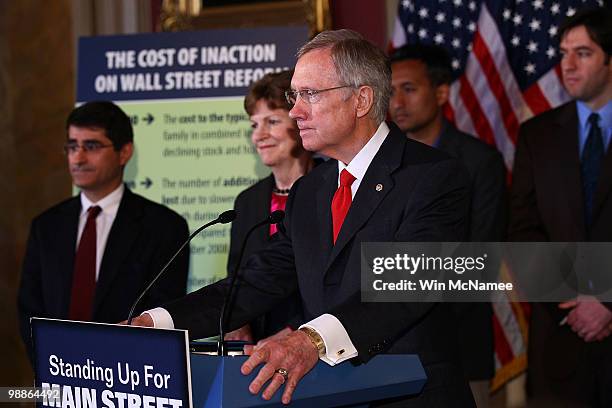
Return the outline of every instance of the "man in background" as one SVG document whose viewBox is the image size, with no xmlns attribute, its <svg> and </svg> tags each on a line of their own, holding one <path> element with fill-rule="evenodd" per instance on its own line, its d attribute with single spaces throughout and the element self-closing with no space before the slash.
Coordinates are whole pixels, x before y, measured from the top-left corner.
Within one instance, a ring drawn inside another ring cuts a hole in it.
<svg viewBox="0 0 612 408">
<path fill-rule="evenodd" d="M 505 164 L 498 151 L 470 135 L 459 131 L 443 117 L 443 106 L 448 102 L 452 73 L 450 58 L 444 49 L 434 45 L 417 44 L 402 46 L 391 55 L 392 81 L 392 91 L 389 112 L 391 118 L 408 137 L 444 151 L 456 158 L 466 167 L 470 175 L 471 193 L 468 240 L 478 242 L 496 242 L 504 240 L 506 212 Z M 479 408 L 488 407 L 489 383 L 494 374 L 494 345 L 492 321 L 492 309 L 490 303 L 459 303 L 451 305 L 459 326 L 459 341 L 465 373 Z"/>
<path fill-rule="evenodd" d="M 609 148 L 612 126 L 612 11 L 602 8 L 579 12 L 567 20 L 559 29 L 562 74 L 564 87 L 574 100 L 531 119 L 521 126 L 514 165 L 510 212 L 509 241 L 612 242 L 612 156 Z M 558 305 L 553 303 L 533 305 L 529 344 L 528 390 L 534 406 L 581 406 L 612 407 L 612 343 L 609 326 L 612 321 L 612 304 L 603 304 L 593 296 L 580 296 L 576 299 Z"/>
<path fill-rule="evenodd" d="M 133 132 L 129 117 L 114 103 L 101 101 L 87 103 L 73 110 L 66 121 L 67 137 L 64 147 L 73 183 L 81 190 L 80 194 L 54 206 L 35 218 L 32 223 L 25 256 L 18 298 L 18 305 L 21 334 L 31 357 L 30 317 L 41 317 L 114 323 L 126 318 L 132 303 L 179 246 L 189 236 L 186 221 L 173 211 L 133 193 L 123 183 L 124 170 L 133 153 Z M 185 295 L 190 251 L 184 251 L 163 277 L 154 285 L 140 305 L 139 310 Z"/>
</svg>

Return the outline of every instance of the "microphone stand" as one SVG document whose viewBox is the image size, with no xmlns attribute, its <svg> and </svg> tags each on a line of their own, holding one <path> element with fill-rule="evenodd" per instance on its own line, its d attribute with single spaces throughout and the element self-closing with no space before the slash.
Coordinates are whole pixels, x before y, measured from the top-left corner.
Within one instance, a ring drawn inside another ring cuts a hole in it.
<svg viewBox="0 0 612 408">
<path fill-rule="evenodd" d="M 175 259 L 192 239 L 203 230 L 213 225 L 221 223 L 223 224 L 231 222 L 236 218 L 236 212 L 233 210 L 227 210 L 219 215 L 216 219 L 209 222 L 196 229 L 179 248 L 165 265 L 141 293 L 132 306 L 128 314 L 127 325 L 131 325 L 135 309 L 144 296 L 158 279 L 174 261 Z"/>
<path fill-rule="evenodd" d="M 240 270 L 240 266 L 245 250 L 247 241 L 253 231 L 262 226 L 279 223 L 283 220 L 285 213 L 281 209 L 273 212 L 265 219 L 252 226 L 248 231 L 244 238 L 234 272 L 231 277 L 229 289 L 221 309 L 221 313 L 219 323 L 219 327 L 218 356 L 228 355 L 224 338 L 226 332 L 227 320 L 230 315 L 227 312 Z"/>
</svg>

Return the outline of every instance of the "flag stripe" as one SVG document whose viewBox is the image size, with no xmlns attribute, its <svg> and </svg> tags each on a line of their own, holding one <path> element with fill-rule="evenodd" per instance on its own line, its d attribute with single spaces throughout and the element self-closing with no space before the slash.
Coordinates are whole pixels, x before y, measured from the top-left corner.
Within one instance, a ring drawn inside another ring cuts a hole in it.
<svg viewBox="0 0 612 408">
<path fill-rule="evenodd" d="M 498 319 L 493 319 L 493 326 L 495 343 L 496 349 L 495 347 L 496 355 L 498 360 L 502 366 L 508 363 L 513 359 L 514 355 L 508 342 L 501 324 Z"/>
<path fill-rule="evenodd" d="M 562 82 L 559 65 L 549 71 L 539 79 L 538 84 L 541 91 L 551 107 L 560 105 L 568 101 L 570 97 L 562 86 Z"/>
<path fill-rule="evenodd" d="M 492 129 L 480 105 L 479 100 L 466 77 L 463 76 L 459 79 L 460 83 L 460 95 L 467 112 L 471 117 L 475 127 L 476 132 L 482 140 L 489 144 L 495 145 L 495 140 Z"/>
<path fill-rule="evenodd" d="M 477 135 L 477 133 L 472 118 L 463 102 L 461 98 L 460 91 L 461 85 L 460 81 L 456 81 L 451 84 L 449 101 L 454 113 L 456 126 L 463 131 L 472 135 Z"/>
<path fill-rule="evenodd" d="M 546 111 L 552 108 L 547 99 L 542 92 L 540 88 L 538 83 L 534 83 L 534 84 L 524 91 L 524 97 L 526 102 L 529 106 L 534 114 L 537 115 Z"/>
<path fill-rule="evenodd" d="M 520 333 L 522 334 L 524 342 L 527 343 L 529 329 L 528 326 L 528 320 L 530 304 L 526 303 L 512 302 L 510 304 L 512 308 L 518 324 L 520 329 Z"/>
<path fill-rule="evenodd" d="M 519 123 L 521 123 L 528 119 L 533 115 L 530 109 L 526 105 L 519 87 L 506 57 L 506 51 L 503 42 L 496 25 L 487 8 L 484 4 L 480 14 L 478 35 L 486 45 L 487 49 L 493 60 L 500 76 L 508 98 Z"/>
<path fill-rule="evenodd" d="M 393 32 L 392 37 L 392 44 L 394 48 L 398 48 L 407 42 L 406 33 L 402 25 L 400 18 L 398 13 L 395 19 Z"/>
<path fill-rule="evenodd" d="M 474 47 L 474 53 L 479 62 L 485 77 L 488 81 L 490 91 L 495 97 L 500 112 L 499 116 L 501 120 L 501 124 L 505 125 L 507 135 L 509 136 L 513 143 L 516 143 L 516 137 L 518 133 L 518 121 L 509 100 L 497 69 L 480 34 L 478 32 L 475 34 Z"/>
<path fill-rule="evenodd" d="M 519 325 L 512 306 L 507 298 L 503 298 L 500 302 L 495 302 L 493 306 L 496 316 L 498 316 L 499 322 L 504 333 L 504 337 L 509 345 L 514 356 L 518 355 L 525 351 L 524 338 Z"/>
<path fill-rule="evenodd" d="M 478 104 L 486 116 L 486 121 L 491 127 L 491 134 L 495 141 L 495 145 L 502 154 L 507 167 L 511 169 L 514 153 L 514 145 L 510 139 L 503 121 L 499 103 L 495 96 L 491 91 L 487 78 L 487 73 L 483 71 L 480 64 L 472 52 L 468 58 L 465 75 L 468 81 L 472 86 L 473 92 Z M 481 131 L 488 131 L 477 126 L 477 131 L 480 136 Z"/>
</svg>

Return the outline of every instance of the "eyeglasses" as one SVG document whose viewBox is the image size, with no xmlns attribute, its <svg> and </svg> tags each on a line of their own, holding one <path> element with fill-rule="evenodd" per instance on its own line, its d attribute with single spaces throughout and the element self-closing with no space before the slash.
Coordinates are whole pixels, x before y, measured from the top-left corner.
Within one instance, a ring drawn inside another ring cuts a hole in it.
<svg viewBox="0 0 612 408">
<path fill-rule="evenodd" d="M 320 94 L 329 91 L 344 88 L 351 87 L 353 86 L 347 85 L 318 90 L 311 89 L 295 90 L 290 90 L 285 92 L 285 96 L 288 103 L 291 106 L 295 105 L 299 96 L 305 103 L 309 104 L 313 104 L 319 102 L 321 98 Z"/>
<path fill-rule="evenodd" d="M 86 153 L 95 153 L 99 151 L 104 148 L 112 147 L 115 146 L 111 143 L 106 145 L 94 140 L 88 140 L 90 141 L 85 141 L 81 144 L 74 142 L 67 142 L 63 148 L 66 155 L 75 154 L 80 148 Z"/>
</svg>

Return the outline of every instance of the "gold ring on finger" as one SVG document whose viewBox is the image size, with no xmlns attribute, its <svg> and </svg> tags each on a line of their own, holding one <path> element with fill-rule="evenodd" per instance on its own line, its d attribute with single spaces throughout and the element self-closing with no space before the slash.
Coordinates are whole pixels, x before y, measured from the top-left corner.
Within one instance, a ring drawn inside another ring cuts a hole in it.
<svg viewBox="0 0 612 408">
<path fill-rule="evenodd" d="M 288 379 L 288 371 L 284 368 L 279 368 L 274 372 L 280 374 L 283 378 L 285 383 Z"/>
</svg>

